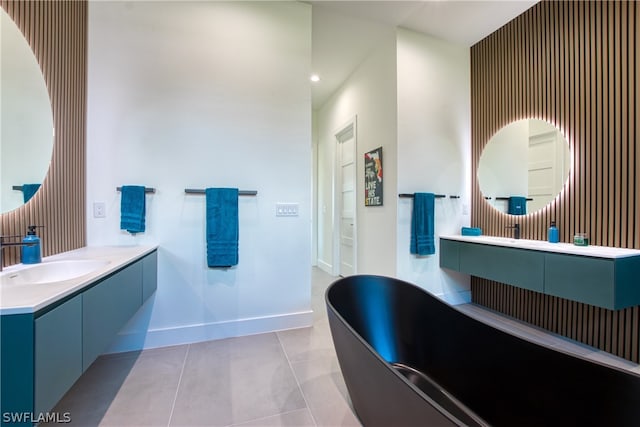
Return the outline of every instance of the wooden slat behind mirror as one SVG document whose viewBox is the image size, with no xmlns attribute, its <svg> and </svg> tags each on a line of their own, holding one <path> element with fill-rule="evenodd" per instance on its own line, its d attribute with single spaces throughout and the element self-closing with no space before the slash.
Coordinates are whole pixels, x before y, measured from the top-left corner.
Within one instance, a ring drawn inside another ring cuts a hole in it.
<svg viewBox="0 0 640 427">
<path fill-rule="evenodd" d="M 43 257 L 85 246 L 86 241 L 85 196 L 85 157 L 87 34 L 87 1 L 62 1 L 0 0 L 0 5 L 16 23 L 29 43 L 43 72 L 52 105 L 53 119 L 55 133 L 52 159 L 49 171 L 40 189 L 28 203 L 13 211 L 0 215 L 0 236 L 25 235 L 29 224 L 45 225 L 41 232 Z M 18 249 L 7 247 L 4 251 L 4 266 L 20 262 Z"/>
<path fill-rule="evenodd" d="M 640 92 L 637 86 L 640 81 L 640 4 L 633 1 L 597 2 L 543 2 L 535 6 L 471 48 L 472 82 L 472 225 L 482 227 L 484 234 L 506 236 L 510 231 L 504 227 L 517 221 L 521 226 L 522 238 L 545 240 L 550 220 L 556 220 L 562 242 L 572 242 L 574 233 L 587 232 L 592 244 L 640 249 L 640 184 L 640 158 L 635 152 L 640 136 L 636 128 L 640 118 Z M 540 118 L 553 123 L 565 133 L 573 154 L 572 169 L 568 184 L 554 202 L 538 213 L 521 217 L 513 217 L 494 210 L 482 197 L 476 177 L 478 161 L 483 148 L 493 134 L 506 124 L 525 117 Z M 472 297 L 474 301 L 628 359 L 639 363 L 638 335 L 640 320 L 637 308 L 611 312 L 586 305 L 515 290 L 508 286 L 472 277 Z"/>
</svg>

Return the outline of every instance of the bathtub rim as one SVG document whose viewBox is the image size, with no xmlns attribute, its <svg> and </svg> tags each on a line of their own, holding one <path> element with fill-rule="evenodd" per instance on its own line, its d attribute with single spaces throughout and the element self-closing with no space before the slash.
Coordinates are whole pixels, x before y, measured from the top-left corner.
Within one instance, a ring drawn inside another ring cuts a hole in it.
<svg viewBox="0 0 640 427">
<path fill-rule="evenodd" d="M 356 276 L 365 278 L 388 279 L 396 280 L 413 287 L 423 292 L 429 292 L 422 288 L 418 286 L 403 280 L 389 276 L 357 274 L 353 276 L 341 277 L 333 281 L 325 291 L 325 304 L 331 307 L 332 312 L 352 334 L 366 349 L 370 353 L 390 371 L 398 378 L 411 388 L 415 392 L 444 416 L 458 426 L 465 427 L 466 425 L 443 407 L 404 376 L 391 366 L 392 362 L 388 362 L 356 331 L 336 309 L 334 305 L 330 303 L 328 295 L 333 285 L 337 282 Z M 453 397 L 456 404 L 460 405 L 465 413 L 480 425 L 490 427 L 490 424 L 485 421 L 456 398 Z M 442 390 L 446 390 L 433 380 L 432 380 Z M 437 297 L 430 293 L 428 294 L 437 298 Z M 339 356 L 337 361 L 340 363 Z M 465 313 L 459 311 L 461 314 Z"/>
<path fill-rule="evenodd" d="M 595 359 L 588 358 L 581 354 L 572 352 L 563 348 L 554 346 L 546 343 L 534 341 L 520 335 L 516 335 L 504 326 L 490 323 L 469 314 L 457 308 L 457 305 L 453 305 L 441 298 L 437 295 L 419 286 L 405 280 L 390 276 L 366 274 L 356 274 L 351 276 L 341 277 L 333 281 L 329 286 L 325 292 L 325 301 L 327 302 L 327 294 L 329 290 L 334 283 L 355 276 L 388 279 L 396 280 L 426 293 L 466 317 L 498 330 L 504 333 L 523 341 L 572 357 L 594 364 L 634 376 L 640 379 L 640 371 L 637 372 L 627 369 Z M 479 304 L 469 303 L 480 307 L 483 309 L 502 316 L 505 316 L 518 322 L 541 331 L 578 344 L 590 347 L 594 352 L 603 351 L 579 342 L 536 326 Z M 375 354 L 377 352 L 365 341 L 365 342 Z M 625 359 L 620 359 L 627 362 L 634 363 Z M 360 338 L 364 341 L 359 334 L 355 334 Z M 341 321 L 345 319 L 340 315 Z M 636 366 L 640 369 L 640 363 Z M 346 324 L 352 329 L 350 325 Z M 613 356 L 613 354 L 607 353 Z"/>
</svg>

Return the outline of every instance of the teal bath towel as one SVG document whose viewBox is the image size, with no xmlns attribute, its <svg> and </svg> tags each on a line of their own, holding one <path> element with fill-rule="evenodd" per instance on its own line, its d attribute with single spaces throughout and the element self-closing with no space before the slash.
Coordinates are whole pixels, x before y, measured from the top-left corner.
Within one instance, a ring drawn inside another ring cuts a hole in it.
<svg viewBox="0 0 640 427">
<path fill-rule="evenodd" d="M 434 203 L 435 197 L 433 193 L 414 193 L 411 227 L 411 231 L 410 254 L 427 255 L 435 254 L 434 223 Z"/>
<path fill-rule="evenodd" d="M 136 186 L 128 185 L 121 187 L 121 216 L 120 229 L 125 230 L 133 234 L 143 232 L 145 231 L 145 217 L 146 213 L 145 186 Z"/>
<path fill-rule="evenodd" d="M 526 204 L 527 202 L 526 197 L 518 196 L 510 196 L 508 202 L 508 214 L 515 215 L 526 215 Z"/>
<path fill-rule="evenodd" d="M 41 184 L 23 184 L 22 186 L 23 198 L 24 203 L 28 202 L 34 195 L 38 190 L 40 188 Z"/>
<path fill-rule="evenodd" d="M 466 236 L 481 236 L 482 232 L 481 228 L 477 227 L 462 227 L 461 230 L 461 235 Z"/>
<path fill-rule="evenodd" d="M 210 268 L 230 267 L 238 264 L 239 219 L 238 218 L 238 188 L 208 188 L 205 190 L 206 198 L 206 232 L 207 254 L 207 263 Z"/>
</svg>

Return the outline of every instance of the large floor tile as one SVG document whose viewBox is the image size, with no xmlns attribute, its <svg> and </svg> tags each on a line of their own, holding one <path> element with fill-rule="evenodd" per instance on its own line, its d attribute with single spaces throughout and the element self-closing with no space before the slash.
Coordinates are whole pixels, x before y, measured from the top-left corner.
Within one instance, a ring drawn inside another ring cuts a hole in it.
<svg viewBox="0 0 640 427">
<path fill-rule="evenodd" d="M 234 424 L 233 427 L 315 427 L 316 425 L 309 410 L 305 408 L 305 409 L 298 410 L 273 416 L 250 421 L 245 423 L 238 424 Z"/>
<path fill-rule="evenodd" d="M 139 357 L 124 383 L 108 409 L 100 424 L 102 426 L 150 426 L 167 425 L 185 360 L 186 350 L 184 346 L 163 351 L 152 351 Z"/>
<path fill-rule="evenodd" d="M 360 422 L 354 414 L 336 356 L 322 357 L 291 364 L 315 421 L 318 426 L 361 426 Z"/>
<path fill-rule="evenodd" d="M 190 345 L 170 424 L 174 426 L 225 426 L 306 408 L 305 402 L 286 357 L 275 333 L 213 341 Z"/>
<path fill-rule="evenodd" d="M 179 346 L 133 353 L 125 353 L 114 356 L 104 356 L 95 361 L 53 410 L 60 413 L 69 412 L 71 416 L 71 425 L 84 426 L 154 426 L 167 424 L 184 361 L 187 346 Z"/>
<path fill-rule="evenodd" d="M 71 417 L 71 426 L 97 426 L 102 419 L 121 388 L 136 361 L 136 358 L 121 358 L 108 361 L 99 359 L 91 365 L 88 369 L 65 395 L 52 411 L 60 414 L 69 413 Z"/>
<path fill-rule="evenodd" d="M 314 315 L 314 321 L 326 319 L 327 314 L 326 310 L 325 293 L 327 288 L 333 281 L 337 279 L 318 269 L 313 269 L 314 273 L 312 275 L 312 282 L 311 305 Z"/>
<path fill-rule="evenodd" d="M 326 318 L 314 321 L 313 327 L 281 331 L 277 333 L 279 339 L 290 362 L 293 363 L 314 358 L 330 356 L 335 355 L 334 347 L 328 322 Z"/>
</svg>

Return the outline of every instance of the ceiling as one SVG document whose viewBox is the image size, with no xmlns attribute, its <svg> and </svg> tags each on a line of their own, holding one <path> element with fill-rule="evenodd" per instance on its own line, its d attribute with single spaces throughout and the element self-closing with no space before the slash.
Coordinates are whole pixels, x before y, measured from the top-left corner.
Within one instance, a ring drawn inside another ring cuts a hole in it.
<svg viewBox="0 0 640 427">
<path fill-rule="evenodd" d="M 455 0 L 411 1 L 316 1 L 308 1 L 313 7 L 312 24 L 312 70 L 321 77 L 321 81 L 313 84 L 312 93 L 314 110 L 323 105 L 326 101 L 367 57 L 385 35 L 395 31 L 395 27 L 401 27 L 427 34 L 457 44 L 470 47 L 534 5 L 539 0 L 509 0 L 493 1 L 477 0 L 459 1 Z"/>
</svg>

